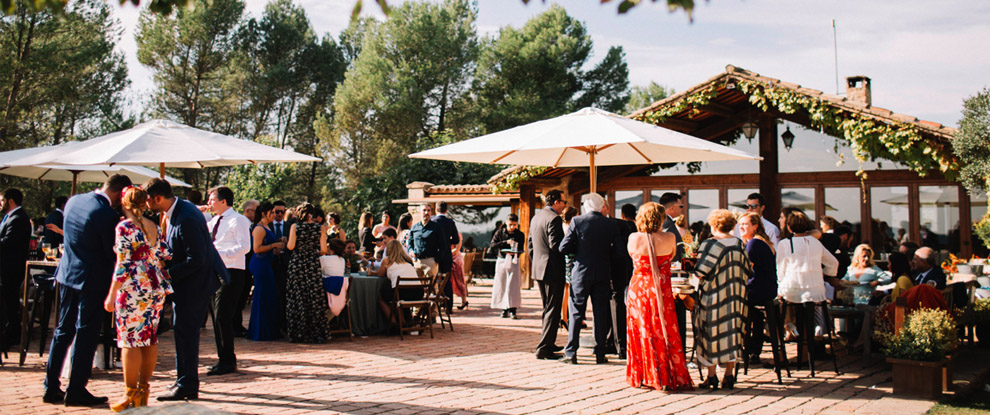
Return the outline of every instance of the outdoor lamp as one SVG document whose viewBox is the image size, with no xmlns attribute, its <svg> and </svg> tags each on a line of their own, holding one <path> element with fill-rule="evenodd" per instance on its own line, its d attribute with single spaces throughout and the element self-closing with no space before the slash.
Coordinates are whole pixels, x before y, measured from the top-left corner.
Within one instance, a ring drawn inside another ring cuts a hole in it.
<svg viewBox="0 0 990 415">
<path fill-rule="evenodd" d="M 751 141 L 755 136 L 758 130 L 758 125 L 754 122 L 748 121 L 743 123 L 741 127 L 743 133 L 746 138 Z"/>
<path fill-rule="evenodd" d="M 785 148 L 789 151 L 792 147 L 795 136 L 790 130 L 788 125 L 784 133 L 782 133 L 781 137 L 785 146 Z"/>
</svg>

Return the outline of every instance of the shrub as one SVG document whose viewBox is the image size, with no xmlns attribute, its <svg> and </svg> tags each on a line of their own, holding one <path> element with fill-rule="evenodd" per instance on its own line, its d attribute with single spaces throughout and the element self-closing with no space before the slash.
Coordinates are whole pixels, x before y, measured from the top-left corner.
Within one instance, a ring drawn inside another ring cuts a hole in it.
<svg viewBox="0 0 990 415">
<path fill-rule="evenodd" d="M 985 298 L 981 299 L 977 299 L 973 304 L 973 308 L 974 316 L 975 323 L 990 323 L 990 298 Z"/>
<path fill-rule="evenodd" d="M 902 328 L 897 335 L 885 334 L 880 336 L 883 346 L 888 357 L 902 359 L 921 361 L 940 361 L 944 359 L 947 353 L 956 347 L 957 341 L 956 323 L 948 312 L 936 309 L 919 309 L 908 315 Z"/>
</svg>

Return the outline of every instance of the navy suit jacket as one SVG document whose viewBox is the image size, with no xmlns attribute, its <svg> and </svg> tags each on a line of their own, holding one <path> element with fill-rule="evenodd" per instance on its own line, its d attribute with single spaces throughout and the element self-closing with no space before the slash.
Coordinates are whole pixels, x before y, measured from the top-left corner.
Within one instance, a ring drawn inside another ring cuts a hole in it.
<svg viewBox="0 0 990 415">
<path fill-rule="evenodd" d="M 942 270 L 939 266 L 934 266 L 928 273 L 924 278 L 920 278 L 920 272 L 915 277 L 915 285 L 926 284 L 930 284 L 934 283 L 936 288 L 940 290 L 945 289 L 946 285 L 946 276 Z"/>
<path fill-rule="evenodd" d="M 20 281 L 24 278 L 25 268 L 29 250 L 31 231 L 30 218 L 23 207 L 8 215 L 0 230 L 0 272 L 7 281 L 13 280 Z"/>
<path fill-rule="evenodd" d="M 46 226 L 43 232 L 44 242 L 50 243 L 54 249 L 60 244 L 62 244 L 64 239 L 62 235 L 50 230 Z M 61 228 L 64 226 L 64 213 L 58 210 L 54 210 L 46 216 L 44 225 L 53 224 Z"/>
<path fill-rule="evenodd" d="M 60 261 L 56 274 L 56 280 L 61 284 L 77 290 L 85 290 L 92 293 L 109 291 L 116 261 L 113 249 L 115 240 L 115 228 L 120 218 L 118 213 L 111 206 L 107 198 L 95 192 L 72 196 L 68 201 L 64 210 L 64 254 Z"/>
<path fill-rule="evenodd" d="M 680 261 L 681 258 L 683 258 L 684 250 L 682 243 L 682 238 L 674 220 L 673 221 L 668 215 L 662 225 L 662 231 L 673 233 L 675 237 L 676 247 L 676 251 L 675 258 L 670 261 Z"/>
<path fill-rule="evenodd" d="M 177 298 L 198 298 L 211 295 L 221 286 L 221 280 L 225 283 L 229 280 L 229 275 L 225 266 L 215 248 L 203 214 L 192 203 L 176 197 L 173 213 L 169 218 L 168 233 L 165 238 L 173 253 L 172 258 L 166 265 L 175 291 L 173 295 Z"/>
<path fill-rule="evenodd" d="M 598 212 L 590 212 L 573 218 L 569 228 L 569 232 L 564 238 L 560 247 L 560 252 L 564 254 L 575 254 L 574 266 L 571 275 L 571 282 L 572 290 L 576 293 L 585 292 L 585 288 L 600 282 L 608 282 L 612 279 L 611 266 L 614 262 L 619 260 L 620 231 L 618 225 L 611 219 Z"/>
<path fill-rule="evenodd" d="M 432 216 L 431 220 L 438 225 L 443 231 L 441 237 L 441 245 L 437 260 L 441 272 L 450 272 L 452 265 L 452 254 L 450 246 L 455 245 L 459 242 L 459 236 L 455 222 L 445 215 Z"/>
</svg>

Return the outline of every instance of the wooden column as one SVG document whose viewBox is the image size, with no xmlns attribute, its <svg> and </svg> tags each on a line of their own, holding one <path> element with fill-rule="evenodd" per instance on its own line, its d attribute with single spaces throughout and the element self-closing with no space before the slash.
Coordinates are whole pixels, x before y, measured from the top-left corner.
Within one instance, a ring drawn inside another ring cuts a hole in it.
<svg viewBox="0 0 990 415">
<path fill-rule="evenodd" d="M 869 243 L 872 247 L 872 204 L 871 200 L 872 194 L 872 188 L 869 186 L 864 186 L 860 185 L 861 210 L 860 239 L 859 243 Z"/>
<path fill-rule="evenodd" d="M 908 233 L 912 241 L 916 241 L 920 244 L 921 242 L 920 225 L 920 203 L 919 186 L 915 184 L 908 185 L 909 229 Z"/>
<path fill-rule="evenodd" d="M 969 258 L 973 255 L 972 238 L 973 222 L 970 197 L 968 193 L 963 186 L 958 186 L 958 198 L 959 202 L 958 206 L 959 212 L 959 245 L 960 253 L 959 251 L 960 258 Z"/>
<path fill-rule="evenodd" d="M 534 212 L 535 186 L 531 184 L 522 184 L 519 186 L 520 194 L 518 212 L 520 228 L 526 235 L 528 242 L 530 222 Z M 522 276 L 522 287 L 528 289 L 533 287 L 533 281 L 530 275 L 530 259 L 528 252 L 520 256 L 520 265 Z M 528 243 L 524 243 L 523 249 L 528 249 Z"/>
<path fill-rule="evenodd" d="M 766 208 L 764 212 L 764 217 L 772 221 L 776 221 L 780 214 L 782 206 L 779 182 L 778 145 L 776 120 L 769 116 L 759 117 L 759 155 L 763 158 L 760 162 L 760 179 L 759 190 L 766 202 Z"/>
</svg>

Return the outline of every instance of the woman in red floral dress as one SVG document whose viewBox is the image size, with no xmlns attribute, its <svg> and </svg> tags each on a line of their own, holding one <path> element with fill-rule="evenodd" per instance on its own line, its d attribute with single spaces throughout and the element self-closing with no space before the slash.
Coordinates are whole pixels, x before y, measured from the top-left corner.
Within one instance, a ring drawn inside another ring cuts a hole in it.
<svg viewBox="0 0 990 415">
<path fill-rule="evenodd" d="M 634 387 L 644 387 L 667 391 L 693 390 L 693 386 L 687 367 L 677 322 L 670 280 L 670 262 L 677 246 L 674 234 L 660 231 L 666 215 L 663 207 L 650 201 L 639 209 L 636 218 L 637 232 L 629 236 L 628 251 L 634 262 L 635 268 L 627 293 L 627 382 Z"/>
</svg>

